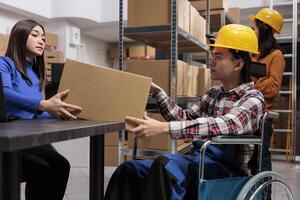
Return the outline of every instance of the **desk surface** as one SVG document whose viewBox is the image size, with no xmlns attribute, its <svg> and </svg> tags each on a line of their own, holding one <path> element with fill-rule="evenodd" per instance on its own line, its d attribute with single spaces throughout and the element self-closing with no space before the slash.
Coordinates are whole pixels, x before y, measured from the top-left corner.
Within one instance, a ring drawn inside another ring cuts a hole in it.
<svg viewBox="0 0 300 200">
<path fill-rule="evenodd" d="M 13 151 L 51 143 L 56 142 L 73 139 L 90 136 L 103 134 L 108 132 L 112 132 L 124 130 L 125 126 L 124 122 L 98 122 L 83 120 L 71 120 L 69 121 L 57 120 L 18 120 L 4 123 L 0 123 L 0 151 Z"/>
</svg>

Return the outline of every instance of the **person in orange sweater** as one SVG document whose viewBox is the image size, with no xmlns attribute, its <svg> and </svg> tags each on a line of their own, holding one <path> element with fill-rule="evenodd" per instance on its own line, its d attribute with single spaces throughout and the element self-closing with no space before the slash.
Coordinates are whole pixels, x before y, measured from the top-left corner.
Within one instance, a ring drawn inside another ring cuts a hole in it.
<svg viewBox="0 0 300 200">
<path fill-rule="evenodd" d="M 255 84 L 255 88 L 260 91 L 261 91 L 264 96 L 266 105 L 266 111 L 270 111 L 274 109 L 273 103 L 280 90 L 282 80 L 282 76 L 285 68 L 285 61 L 284 57 L 274 36 L 275 33 L 279 34 L 282 28 L 283 18 L 280 13 L 274 10 L 267 8 L 263 8 L 254 16 L 248 16 L 253 23 L 253 29 L 256 33 L 258 37 L 260 55 L 253 57 L 252 61 L 260 62 L 266 64 L 266 75 L 263 77 L 251 77 Z M 263 152 L 262 163 L 262 171 L 272 171 L 271 156 L 269 149 L 271 136 L 273 131 L 272 124 L 272 120 L 267 120 L 266 124 L 265 124 Z"/>
</svg>

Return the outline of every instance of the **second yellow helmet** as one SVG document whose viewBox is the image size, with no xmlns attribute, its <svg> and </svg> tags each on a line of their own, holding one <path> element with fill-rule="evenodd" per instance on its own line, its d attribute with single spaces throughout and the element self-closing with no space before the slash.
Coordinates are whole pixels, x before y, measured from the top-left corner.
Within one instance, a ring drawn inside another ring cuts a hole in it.
<svg viewBox="0 0 300 200">
<path fill-rule="evenodd" d="M 258 39 L 255 33 L 250 27 L 238 24 L 231 24 L 223 26 L 218 33 L 214 44 L 210 44 L 210 46 L 217 47 L 227 48 L 244 51 L 255 54 L 259 54 L 258 49 Z"/>
<path fill-rule="evenodd" d="M 253 21 L 256 19 L 257 19 L 267 24 L 273 28 L 276 32 L 277 33 L 279 34 L 281 31 L 283 23 L 283 17 L 280 13 L 275 10 L 273 10 L 269 8 L 262 8 L 254 17 L 253 15 L 249 15 L 249 19 Z"/>
</svg>

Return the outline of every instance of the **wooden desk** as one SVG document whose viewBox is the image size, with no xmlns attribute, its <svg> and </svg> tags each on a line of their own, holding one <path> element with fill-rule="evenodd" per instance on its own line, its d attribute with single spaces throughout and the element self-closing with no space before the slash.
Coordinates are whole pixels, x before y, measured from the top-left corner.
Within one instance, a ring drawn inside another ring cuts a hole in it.
<svg viewBox="0 0 300 200">
<path fill-rule="evenodd" d="M 104 191 L 104 134 L 111 132 L 120 131 L 125 128 L 125 124 L 122 122 L 97 122 L 82 120 L 67 121 L 57 120 L 19 120 L 10 122 L 0 123 L 0 199 L 11 200 L 20 200 L 20 177 L 19 168 L 21 164 L 20 161 L 20 150 L 52 143 L 62 141 L 84 137 L 90 137 L 90 193 L 89 200 L 96 200 L 103 199 Z"/>
</svg>

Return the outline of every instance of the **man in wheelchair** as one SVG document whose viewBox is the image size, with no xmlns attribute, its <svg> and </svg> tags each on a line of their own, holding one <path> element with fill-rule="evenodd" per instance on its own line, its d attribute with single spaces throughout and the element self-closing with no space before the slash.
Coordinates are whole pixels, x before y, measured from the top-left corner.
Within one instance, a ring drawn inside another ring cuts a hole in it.
<svg viewBox="0 0 300 200">
<path fill-rule="evenodd" d="M 223 26 L 218 33 L 215 43 L 211 45 L 213 49 L 210 62 L 211 75 L 212 79 L 220 80 L 223 84 L 212 88 L 199 98 L 199 102 L 188 109 L 183 109 L 176 105 L 159 86 L 152 83 L 150 92 L 158 104 L 161 113 L 168 122 L 160 122 L 145 115 L 143 119 L 131 117 L 126 117 L 127 121 L 138 123 L 137 127 L 130 130 L 133 134 L 146 137 L 162 134 L 169 134 L 171 138 L 182 138 L 194 140 L 194 150 L 190 156 L 185 156 L 170 154 L 163 155 L 154 160 L 134 160 L 123 163 L 115 171 L 110 181 L 106 192 L 105 199 L 139 200 L 196 199 L 197 195 L 199 152 L 203 143 L 201 138 L 219 135 L 239 135 L 253 133 L 259 129 L 259 122 L 264 112 L 264 99 L 261 93 L 255 89 L 249 75 L 249 69 L 251 65 L 251 59 L 250 54 L 258 54 L 258 42 L 256 34 L 251 28 L 242 25 L 233 24 Z M 248 164 L 253 152 L 249 145 L 229 145 L 223 146 L 213 145 L 207 149 L 204 160 L 205 168 L 204 179 L 218 179 L 245 175 L 249 174 Z"/>
</svg>

